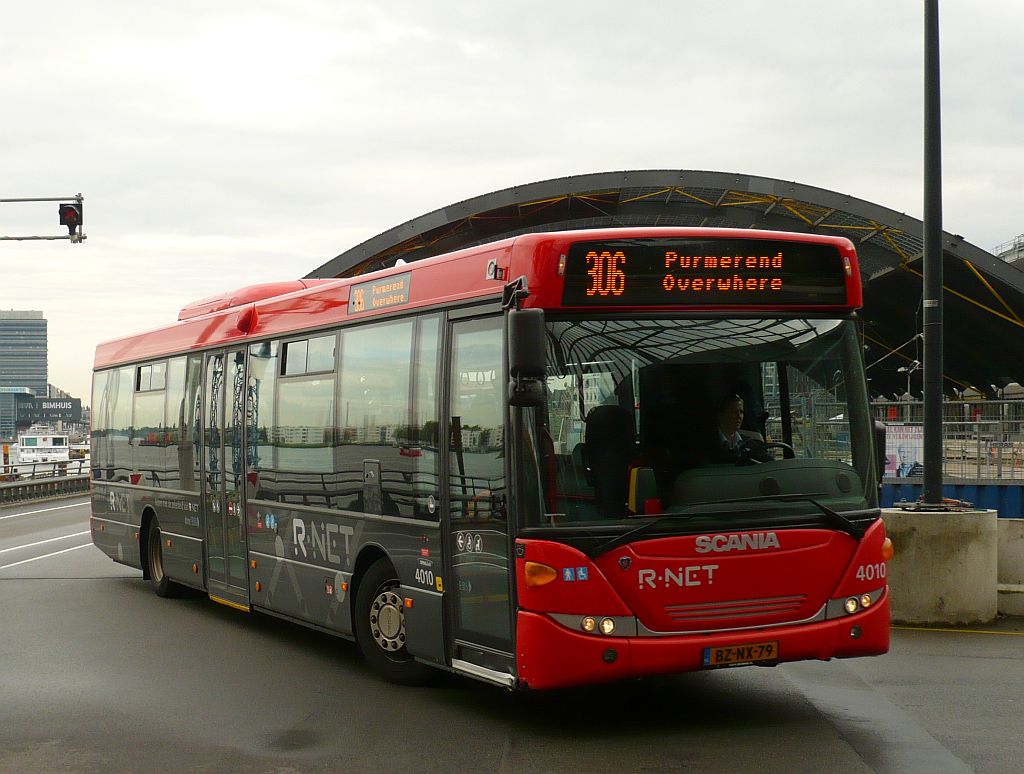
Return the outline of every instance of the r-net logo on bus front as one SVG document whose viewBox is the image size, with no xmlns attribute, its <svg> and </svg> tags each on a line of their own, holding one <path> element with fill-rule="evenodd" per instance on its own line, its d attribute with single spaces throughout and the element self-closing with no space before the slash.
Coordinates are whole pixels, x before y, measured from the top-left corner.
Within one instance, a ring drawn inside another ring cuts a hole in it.
<svg viewBox="0 0 1024 774">
<path fill-rule="evenodd" d="M 776 240 L 735 239 L 699 239 L 693 240 L 641 239 L 578 243 L 569 248 L 566 265 L 563 303 L 568 306 L 593 305 L 775 305 L 785 303 L 820 305 L 842 305 L 846 300 L 844 260 L 835 246 Z"/>
<path fill-rule="evenodd" d="M 673 586 L 680 587 L 691 587 L 709 585 L 714 584 L 715 571 L 719 569 L 719 564 L 680 566 L 674 569 L 666 568 L 660 573 L 653 569 L 639 569 L 637 575 L 640 590 L 648 587 L 653 589 L 659 586 L 666 588 Z"/>
</svg>

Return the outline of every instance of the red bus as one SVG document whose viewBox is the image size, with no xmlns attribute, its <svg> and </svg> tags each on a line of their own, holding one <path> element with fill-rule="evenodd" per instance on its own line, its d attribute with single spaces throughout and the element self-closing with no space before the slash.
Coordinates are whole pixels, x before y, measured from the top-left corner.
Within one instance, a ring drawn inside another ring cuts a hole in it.
<svg viewBox="0 0 1024 774">
<path fill-rule="evenodd" d="M 256 285 L 188 306 L 170 326 L 98 345 L 95 362 L 91 460 L 93 541 L 114 560 L 140 569 L 162 597 L 191 587 L 230 607 L 273 615 L 356 641 L 369 664 L 392 682 L 418 682 L 435 666 L 509 688 L 544 689 L 691 670 L 882 654 L 889 648 L 889 610 L 885 571 L 891 552 L 877 504 L 882 449 L 869 410 L 858 320 L 861 289 L 856 253 L 847 239 L 793 233 L 679 228 L 623 228 L 524 235 L 352 278 Z"/>
</svg>

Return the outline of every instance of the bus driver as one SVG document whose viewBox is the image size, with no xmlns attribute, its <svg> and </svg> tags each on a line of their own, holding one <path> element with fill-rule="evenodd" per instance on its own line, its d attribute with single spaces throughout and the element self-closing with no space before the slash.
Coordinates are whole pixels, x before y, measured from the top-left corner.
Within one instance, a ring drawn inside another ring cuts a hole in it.
<svg viewBox="0 0 1024 774">
<path fill-rule="evenodd" d="M 743 399 L 739 395 L 731 394 L 719 403 L 717 415 L 718 438 L 720 449 L 726 452 L 736 452 L 745 439 L 739 431 L 744 419 L 745 408 Z"/>
<path fill-rule="evenodd" d="M 772 457 L 765 448 L 763 436 L 759 432 L 742 429 L 745 413 L 745 404 L 743 398 L 737 394 L 731 392 L 717 405 L 717 443 L 714 450 L 713 463 L 727 463 L 748 464 L 771 461 Z"/>
</svg>

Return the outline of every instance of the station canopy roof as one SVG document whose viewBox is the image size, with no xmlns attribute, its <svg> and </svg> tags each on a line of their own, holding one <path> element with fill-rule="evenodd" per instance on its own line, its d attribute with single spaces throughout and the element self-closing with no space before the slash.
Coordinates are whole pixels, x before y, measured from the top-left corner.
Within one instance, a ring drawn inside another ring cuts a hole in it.
<svg viewBox="0 0 1024 774">
<path fill-rule="evenodd" d="M 713 171 L 669 170 L 640 170 L 589 174 L 543 181 L 489 193 L 436 210 L 390 229 L 342 253 L 311 272 L 309 278 L 355 276 L 392 265 L 400 258 L 407 262 L 521 234 L 541 231 L 650 225 L 718 227 L 804 232 L 846 236 L 857 248 L 865 290 L 863 311 L 869 389 L 875 397 L 894 397 L 906 392 L 909 370 L 911 393 L 920 397 L 922 372 L 915 364 L 921 360 L 923 223 L 918 219 L 845 194 L 783 180 Z M 1024 383 L 1024 272 L 958 236 L 943 232 L 944 319 L 944 392 L 952 397 L 970 389 L 995 398 L 1010 382 Z"/>
</svg>

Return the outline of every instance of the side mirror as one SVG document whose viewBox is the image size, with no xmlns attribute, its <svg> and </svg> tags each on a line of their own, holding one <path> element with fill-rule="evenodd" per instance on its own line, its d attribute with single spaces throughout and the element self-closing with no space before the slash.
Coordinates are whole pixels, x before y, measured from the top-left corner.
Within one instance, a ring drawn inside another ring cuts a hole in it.
<svg viewBox="0 0 1024 774">
<path fill-rule="evenodd" d="M 878 420 L 874 420 L 874 434 L 878 480 L 878 485 L 880 486 L 885 475 L 886 465 L 886 427 L 884 423 Z"/>
<path fill-rule="evenodd" d="M 542 405 L 545 399 L 545 379 L 546 367 L 544 313 L 539 309 L 511 309 L 508 314 L 508 354 L 510 379 L 508 389 L 508 397 L 511 405 L 525 407 Z"/>
</svg>

